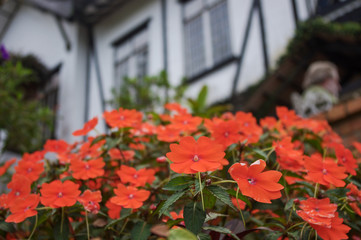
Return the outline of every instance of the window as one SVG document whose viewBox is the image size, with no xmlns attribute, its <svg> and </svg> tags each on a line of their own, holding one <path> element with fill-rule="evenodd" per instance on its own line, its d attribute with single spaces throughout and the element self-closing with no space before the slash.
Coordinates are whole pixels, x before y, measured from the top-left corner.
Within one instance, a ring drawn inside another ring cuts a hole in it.
<svg viewBox="0 0 361 240">
<path fill-rule="evenodd" d="M 132 31 L 127 34 L 123 37 L 113 43 L 115 51 L 115 85 L 116 89 L 119 89 L 125 77 L 141 79 L 147 74 L 148 70 L 148 30 L 147 26 L 149 21 L 147 21 L 136 28 Z"/>
<path fill-rule="evenodd" d="M 184 2 L 183 10 L 184 26 L 186 75 L 189 77 L 193 77 L 209 68 L 211 68 L 225 61 L 231 57 L 231 46 L 229 32 L 228 9 L 226 0 L 193 0 Z"/>
</svg>

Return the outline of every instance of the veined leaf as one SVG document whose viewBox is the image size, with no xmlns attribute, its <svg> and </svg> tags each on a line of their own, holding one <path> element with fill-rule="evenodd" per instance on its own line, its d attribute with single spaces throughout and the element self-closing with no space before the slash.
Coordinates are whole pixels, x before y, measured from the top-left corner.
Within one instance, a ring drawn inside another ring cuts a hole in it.
<svg viewBox="0 0 361 240">
<path fill-rule="evenodd" d="M 211 185 L 207 187 L 207 188 L 212 194 L 222 202 L 224 203 L 236 211 L 238 211 L 235 207 L 231 201 L 231 200 L 227 191 L 220 187 L 216 185 Z"/>
<path fill-rule="evenodd" d="M 182 190 L 188 187 L 192 184 L 192 178 L 188 176 L 180 176 L 175 178 L 174 178 L 169 181 L 163 188 L 165 190 L 175 191 Z"/>
<path fill-rule="evenodd" d="M 184 213 L 183 211 L 185 225 L 188 230 L 189 230 L 196 235 L 200 232 L 204 223 L 206 218 L 206 214 L 203 210 L 201 204 L 196 202 L 194 202 L 187 204 L 184 208 Z"/>
<path fill-rule="evenodd" d="M 229 234 L 231 236 L 235 239 L 240 240 L 232 231 L 227 228 L 222 227 L 218 226 L 210 226 L 202 228 L 205 230 L 209 230 L 225 234 Z"/>
<path fill-rule="evenodd" d="M 162 207 L 159 212 L 159 217 L 165 213 L 172 204 L 173 204 L 187 192 L 185 191 L 179 191 L 181 192 L 177 192 L 170 196 L 166 201 Z"/>
<path fill-rule="evenodd" d="M 151 234 L 150 228 L 151 230 L 151 225 L 150 225 L 143 221 L 138 221 L 140 222 L 137 222 L 131 231 L 131 239 L 134 240 L 144 240 L 148 239 L 148 238 Z"/>
<path fill-rule="evenodd" d="M 170 234 L 169 235 L 168 240 L 198 240 L 196 236 L 191 232 L 185 229 L 181 228 L 177 229 L 174 229 L 170 230 Z"/>
</svg>

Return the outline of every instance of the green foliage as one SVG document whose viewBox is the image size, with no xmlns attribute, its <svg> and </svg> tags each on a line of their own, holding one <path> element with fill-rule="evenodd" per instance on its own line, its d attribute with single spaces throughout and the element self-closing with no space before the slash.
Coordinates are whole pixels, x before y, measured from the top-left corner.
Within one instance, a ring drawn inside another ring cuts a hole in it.
<svg viewBox="0 0 361 240">
<path fill-rule="evenodd" d="M 0 129 L 6 129 L 8 132 L 8 137 L 5 145 L 5 149 L 11 150 L 22 153 L 23 152 L 33 151 L 41 147 L 43 143 L 42 129 L 45 127 L 51 127 L 53 113 L 49 108 L 43 107 L 39 101 L 34 99 L 30 99 L 27 95 L 28 85 L 33 82 L 37 81 L 30 69 L 24 68 L 20 62 L 15 63 L 8 61 L 0 65 L 0 119 Z"/>
<path fill-rule="evenodd" d="M 186 228 L 196 235 L 200 232 L 204 223 L 206 218 L 206 214 L 202 207 L 200 203 L 194 202 L 195 203 L 190 203 L 184 206 L 184 220 Z"/>
<path fill-rule="evenodd" d="M 179 85 L 175 86 L 171 85 L 166 72 L 162 71 L 158 76 L 147 76 L 142 79 L 132 78 L 124 78 L 120 89 L 112 89 L 113 99 L 108 102 L 116 108 L 122 107 L 128 109 L 135 109 L 150 112 L 154 111 L 160 108 L 165 104 L 169 102 L 181 102 L 186 101 L 188 104 L 193 115 L 205 117 L 211 117 L 231 109 L 230 105 L 221 105 L 207 106 L 206 102 L 208 94 L 208 86 L 203 86 L 196 99 L 189 98 L 185 99 L 185 93 L 188 87 L 186 83 L 186 79 L 183 79 Z"/>
<path fill-rule="evenodd" d="M 134 240 L 147 240 L 151 233 L 150 230 L 151 226 L 145 222 L 144 221 L 140 221 L 136 223 L 131 232 L 131 239 Z"/>
</svg>

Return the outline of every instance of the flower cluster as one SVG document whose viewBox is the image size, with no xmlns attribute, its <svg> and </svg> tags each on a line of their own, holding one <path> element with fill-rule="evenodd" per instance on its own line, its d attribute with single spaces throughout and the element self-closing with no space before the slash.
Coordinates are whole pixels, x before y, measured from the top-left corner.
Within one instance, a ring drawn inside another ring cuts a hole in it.
<svg viewBox="0 0 361 240">
<path fill-rule="evenodd" d="M 48 140 L 42 150 L 24 154 L 13 169 L 9 171 L 16 160 L 9 160 L 0 167 L 1 180 L 7 184 L 7 191 L 0 196 L 0 217 L 17 227 L 1 227 L 0 236 L 8 239 L 32 237 L 37 238 L 51 238 L 50 233 L 57 238 L 70 239 L 87 236 L 94 238 L 150 239 L 165 238 L 176 239 L 181 235 L 191 239 L 209 239 L 208 234 L 213 239 L 238 239 L 250 234 L 252 239 L 296 239 L 300 238 L 345 239 L 358 236 L 361 225 L 361 186 L 360 169 L 361 143 L 356 142 L 349 149 L 343 145 L 342 140 L 325 121 L 301 118 L 283 106 L 276 109 L 277 117 L 268 117 L 258 120 L 250 113 L 241 112 L 221 114 L 210 119 L 193 115 L 177 103 L 169 103 L 164 106 L 168 114 L 144 113 L 123 108 L 105 112 L 102 119 L 93 118 L 80 129 L 73 132 L 73 136 L 87 136 L 86 140 L 70 144 L 63 140 Z M 106 122 L 110 129 L 109 134 L 98 134 L 97 124 L 102 121 Z"/>
</svg>

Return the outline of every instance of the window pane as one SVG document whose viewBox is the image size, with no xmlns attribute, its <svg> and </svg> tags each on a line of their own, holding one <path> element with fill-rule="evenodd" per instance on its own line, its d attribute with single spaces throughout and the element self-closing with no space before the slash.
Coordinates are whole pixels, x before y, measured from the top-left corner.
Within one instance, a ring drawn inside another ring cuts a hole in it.
<svg viewBox="0 0 361 240">
<path fill-rule="evenodd" d="M 116 64 L 115 75 L 115 88 L 118 89 L 119 89 L 123 82 L 124 78 L 128 76 L 128 59 L 126 59 Z"/>
<path fill-rule="evenodd" d="M 213 7 L 210 11 L 210 21 L 212 40 L 212 47 L 214 64 L 218 63 L 231 55 L 231 51 L 229 31 L 228 12 L 227 6 L 227 2 L 225 1 Z"/>
<path fill-rule="evenodd" d="M 204 41 L 204 37 L 202 19 L 202 15 L 189 21 L 185 25 L 185 39 L 186 57 L 185 62 L 186 60 L 186 68 L 187 76 L 189 77 L 193 76 L 203 70 L 205 66 L 205 58 Z"/>
<path fill-rule="evenodd" d="M 202 1 L 204 0 L 193 0 L 186 3 L 185 2 L 184 9 L 184 15 L 185 19 L 187 19 L 191 18 L 196 15 L 201 11 L 203 6 Z"/>
<path fill-rule="evenodd" d="M 122 44 L 116 47 L 115 52 L 116 50 L 115 61 L 120 61 L 126 58 L 131 54 L 132 50 L 131 41 L 127 41 Z"/>
<path fill-rule="evenodd" d="M 148 39 L 148 32 L 146 28 L 145 30 L 144 30 L 137 34 L 134 38 L 134 46 L 136 50 L 142 48 L 143 48 L 147 45 Z"/>
<path fill-rule="evenodd" d="M 138 52 L 136 56 L 136 61 L 137 67 L 136 72 L 137 70 L 137 78 L 140 79 L 144 78 L 146 76 L 147 72 L 147 67 L 148 51 L 146 46 L 145 48 Z"/>
</svg>

